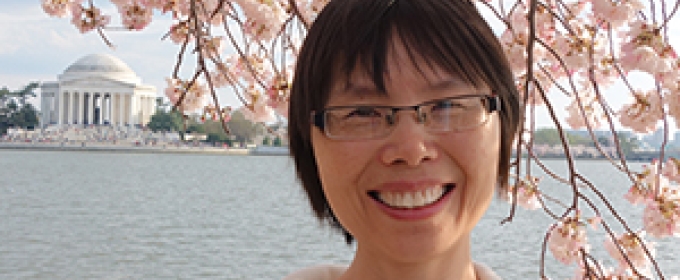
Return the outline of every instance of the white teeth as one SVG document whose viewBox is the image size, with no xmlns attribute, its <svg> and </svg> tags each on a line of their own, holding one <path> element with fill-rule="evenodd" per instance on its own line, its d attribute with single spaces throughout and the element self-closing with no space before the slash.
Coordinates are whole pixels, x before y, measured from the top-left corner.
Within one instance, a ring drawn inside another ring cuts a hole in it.
<svg viewBox="0 0 680 280">
<path fill-rule="evenodd" d="M 426 206 L 438 200 L 444 195 L 445 191 L 444 186 L 436 186 L 415 192 L 382 192 L 378 193 L 379 199 L 388 206 L 399 208 L 413 208 Z"/>
</svg>

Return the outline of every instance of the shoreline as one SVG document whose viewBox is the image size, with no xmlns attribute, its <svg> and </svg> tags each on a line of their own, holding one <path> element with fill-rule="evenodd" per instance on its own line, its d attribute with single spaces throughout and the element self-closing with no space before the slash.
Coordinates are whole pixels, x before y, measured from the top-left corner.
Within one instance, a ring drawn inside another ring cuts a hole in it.
<svg viewBox="0 0 680 280">
<path fill-rule="evenodd" d="M 157 154 L 200 154 L 223 155 L 252 155 L 250 149 L 244 148 L 231 148 L 227 149 L 223 148 L 207 147 L 194 147 L 184 146 L 180 147 L 170 146 L 135 146 L 113 145 L 107 145 L 87 143 L 79 143 L 75 144 L 67 143 L 40 144 L 32 143 L 0 142 L 0 150 L 13 150 L 36 151 L 69 151 L 92 152 L 136 153 Z"/>
</svg>

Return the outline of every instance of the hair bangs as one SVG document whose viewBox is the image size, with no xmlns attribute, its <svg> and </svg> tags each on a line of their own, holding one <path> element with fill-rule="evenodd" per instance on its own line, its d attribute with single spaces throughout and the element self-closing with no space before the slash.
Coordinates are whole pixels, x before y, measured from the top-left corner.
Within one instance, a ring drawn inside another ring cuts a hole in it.
<svg viewBox="0 0 680 280">
<path fill-rule="evenodd" d="M 479 27 L 470 25 L 464 10 L 446 3 L 450 1 L 435 1 L 428 6 L 421 3 L 414 5 L 411 1 L 395 0 L 388 6 L 383 5 L 378 17 L 373 16 L 374 20 L 361 26 L 359 30 L 348 27 L 342 36 L 348 39 L 337 57 L 339 74 L 343 75 L 339 81 L 349 82 L 353 73 L 359 71 L 369 76 L 379 92 L 386 92 L 384 79 L 387 73 L 387 62 L 395 44 L 403 44 L 413 66 L 422 73 L 424 67 L 433 68 L 437 67 L 473 86 L 492 85 L 492 79 L 482 65 L 490 59 L 482 53 L 488 48 L 479 37 L 484 37 Z M 473 4 L 462 0 L 458 5 L 470 5 L 472 9 L 476 9 Z M 362 12 L 376 14 L 375 9 L 366 9 Z M 451 16 L 451 12 L 459 12 L 459 16 Z"/>
</svg>

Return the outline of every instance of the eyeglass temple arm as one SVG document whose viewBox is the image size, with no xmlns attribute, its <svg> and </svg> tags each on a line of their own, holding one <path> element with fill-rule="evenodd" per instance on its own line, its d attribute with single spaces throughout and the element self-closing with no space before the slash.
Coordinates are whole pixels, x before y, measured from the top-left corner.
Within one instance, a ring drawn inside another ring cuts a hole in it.
<svg viewBox="0 0 680 280">
<path fill-rule="evenodd" d="M 316 112 L 314 111 L 312 112 L 311 113 L 310 121 L 315 127 L 316 125 L 319 129 L 324 130 L 324 115 L 325 115 L 324 111 Z"/>
<path fill-rule="evenodd" d="M 489 113 L 493 112 L 494 111 L 500 111 L 500 101 L 501 103 L 499 96 L 495 94 L 491 95 L 486 96 L 488 103 L 488 109 Z"/>
</svg>

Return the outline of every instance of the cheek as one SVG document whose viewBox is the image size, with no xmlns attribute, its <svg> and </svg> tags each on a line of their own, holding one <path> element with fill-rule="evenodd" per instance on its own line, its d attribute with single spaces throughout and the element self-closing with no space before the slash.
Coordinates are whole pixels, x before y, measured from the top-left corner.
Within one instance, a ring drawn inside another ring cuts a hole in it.
<svg viewBox="0 0 680 280">
<path fill-rule="evenodd" d="M 456 147 L 458 154 L 456 160 L 461 166 L 466 178 L 465 198 L 467 203 L 470 203 L 469 207 L 475 207 L 484 206 L 483 210 L 493 197 L 497 182 L 500 147 L 500 128 L 497 121 L 492 121 L 481 129 L 475 131 L 463 140 L 460 141 L 460 145 Z"/>
<path fill-rule="evenodd" d="M 328 189 L 333 189 L 337 186 L 344 186 L 343 188 L 348 189 L 350 185 L 355 185 L 363 167 L 368 162 L 370 153 L 366 147 L 357 142 L 352 142 L 330 141 L 318 132 L 313 132 L 312 137 L 314 155 L 317 162 L 319 175 L 325 191 L 333 191 Z"/>
</svg>

